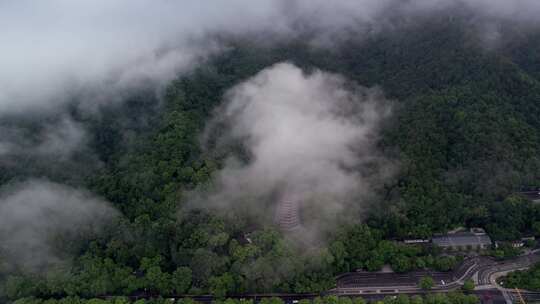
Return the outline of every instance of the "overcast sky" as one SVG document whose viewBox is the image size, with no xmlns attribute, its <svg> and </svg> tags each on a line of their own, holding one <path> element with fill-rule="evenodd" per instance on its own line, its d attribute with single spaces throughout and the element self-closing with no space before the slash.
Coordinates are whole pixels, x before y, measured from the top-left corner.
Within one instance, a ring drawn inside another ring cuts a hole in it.
<svg viewBox="0 0 540 304">
<path fill-rule="evenodd" d="M 142 81 L 166 82 L 178 72 L 190 68 L 198 58 L 220 50 L 219 46 L 204 38 L 210 33 L 226 32 L 240 34 L 248 32 L 274 32 L 285 36 L 294 34 L 299 23 L 318 29 L 321 35 L 325 33 L 337 33 L 347 27 L 353 27 L 359 23 L 376 24 L 387 11 L 403 14 L 425 13 L 451 6 L 464 6 L 473 8 L 477 14 L 534 21 L 540 14 L 540 0 L 417 0 L 413 1 L 393 0 L 217 0 L 211 1 L 189 0 L 178 1 L 162 0 L 149 1 L 143 0 L 53 0 L 43 1 L 21 0 L 0 0 L 0 114 L 33 108 L 38 110 L 62 103 L 81 91 L 95 92 L 94 102 L 102 102 L 119 90 L 129 89 Z"/>
</svg>

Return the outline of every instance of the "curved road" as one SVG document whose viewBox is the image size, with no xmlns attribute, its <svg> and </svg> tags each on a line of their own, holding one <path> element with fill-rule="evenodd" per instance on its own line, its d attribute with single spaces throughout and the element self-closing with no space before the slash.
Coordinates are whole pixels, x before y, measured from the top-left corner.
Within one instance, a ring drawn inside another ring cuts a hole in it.
<svg viewBox="0 0 540 304">
<path fill-rule="evenodd" d="M 402 274 L 390 273 L 355 272 L 341 275 L 336 278 L 337 284 L 336 288 L 330 290 L 323 294 L 361 296 L 369 300 L 379 300 L 387 296 L 403 293 L 411 295 L 427 293 L 417 286 L 422 277 L 429 276 L 435 280 L 436 286 L 430 291 L 437 292 L 447 292 L 461 288 L 465 280 L 473 279 L 477 285 L 475 293 L 484 303 L 519 303 L 520 299 L 516 291 L 499 286 L 496 282 L 496 278 L 513 270 L 525 269 L 540 261 L 540 252 L 533 252 L 507 261 L 498 261 L 485 257 L 477 257 L 465 260 L 458 268 L 451 272 L 419 271 Z M 255 294 L 229 295 L 228 297 L 240 299 L 252 299 L 256 304 L 261 298 L 274 297 L 279 297 L 289 304 L 297 303 L 301 299 L 312 299 L 320 294 L 282 294 Z M 203 303 L 210 303 L 215 299 L 209 295 L 194 296 L 190 295 L 173 295 L 168 298 L 174 302 L 178 299 L 188 297 Z M 521 295 L 526 301 L 536 302 L 540 301 L 540 292 L 521 291 Z M 155 295 L 143 294 L 127 296 L 134 300 L 142 298 L 151 298 Z M 113 296 L 103 296 L 100 298 L 109 298 Z"/>
<path fill-rule="evenodd" d="M 517 296 L 513 290 L 504 289 L 496 283 L 496 278 L 503 274 L 513 271 L 527 268 L 535 263 L 540 262 L 540 253 L 536 252 L 503 261 L 496 261 L 493 259 L 485 257 L 477 257 L 465 260 L 457 269 L 451 272 L 440 272 L 420 271 L 403 274 L 389 273 L 379 273 L 359 272 L 343 274 L 337 278 L 337 287 L 328 292 L 341 295 L 361 295 L 384 294 L 411 293 L 418 293 L 423 291 L 418 287 L 421 277 L 429 276 L 433 278 L 436 284 L 432 290 L 438 292 L 446 292 L 461 288 L 465 280 L 473 279 L 477 286 L 476 290 L 483 291 L 498 289 L 504 296 L 507 303 L 517 299 Z M 533 293 L 529 292 L 525 295 L 532 297 L 540 298 L 540 293 Z"/>
</svg>

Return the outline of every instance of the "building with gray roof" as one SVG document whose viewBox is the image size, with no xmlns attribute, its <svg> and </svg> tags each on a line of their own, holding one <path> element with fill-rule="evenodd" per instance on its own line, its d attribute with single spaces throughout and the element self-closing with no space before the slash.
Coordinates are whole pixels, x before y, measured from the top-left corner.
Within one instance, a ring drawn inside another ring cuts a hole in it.
<svg viewBox="0 0 540 304">
<path fill-rule="evenodd" d="M 444 249 L 463 250 L 486 249 L 490 247 L 492 243 L 491 239 L 488 235 L 484 233 L 464 232 L 458 232 L 458 233 L 435 236 L 432 238 L 432 242 L 436 245 Z"/>
</svg>

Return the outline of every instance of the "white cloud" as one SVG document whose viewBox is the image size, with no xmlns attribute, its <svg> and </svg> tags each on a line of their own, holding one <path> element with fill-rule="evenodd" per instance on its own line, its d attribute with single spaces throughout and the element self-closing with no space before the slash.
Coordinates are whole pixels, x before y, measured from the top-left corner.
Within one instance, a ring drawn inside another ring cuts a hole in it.
<svg viewBox="0 0 540 304">
<path fill-rule="evenodd" d="M 209 33 L 233 33 L 237 34 L 271 32 L 286 35 L 294 34 L 299 24 L 315 29 L 321 33 L 328 33 L 332 36 L 358 24 L 378 24 L 386 12 L 409 14 L 413 12 L 425 12 L 450 6 L 460 6 L 469 7 L 483 14 L 504 18 L 516 18 L 535 20 L 540 12 L 539 2 L 534 0 L 464 0 L 442 1 L 415 0 L 411 1 L 383 0 L 339 0 L 335 1 L 313 0 L 219 0 L 208 2 L 189 0 L 180 1 L 158 0 L 152 2 L 141 0 L 83 0 L 79 1 L 61 0 L 40 1 L 22 0 L 0 0 L 0 43 L 2 47 L 0 62 L 0 113 L 46 108 L 63 103 L 81 90 L 112 93 L 99 95 L 106 99 L 113 95 L 117 90 L 129 88 L 141 81 L 162 83 L 172 78 L 179 71 L 187 69 L 198 59 L 216 50 L 216 45 L 205 39 Z"/>
<path fill-rule="evenodd" d="M 380 121 L 391 113 L 389 104 L 377 89 L 367 89 L 350 84 L 340 76 L 319 71 L 306 74 L 296 66 L 286 63 L 281 63 L 268 68 L 232 89 L 227 95 L 227 101 L 208 131 L 210 137 L 214 127 L 223 123 L 230 126 L 223 141 L 241 140 L 249 156 L 247 164 L 235 158 L 229 158 L 226 166 L 215 177 L 216 192 L 204 195 L 202 200 L 195 199 L 194 205 L 227 210 L 231 208 L 244 212 L 255 212 L 268 220 L 273 219 L 273 209 L 276 203 L 284 199 L 297 201 L 306 208 L 316 208 L 320 218 L 343 211 L 349 207 L 357 210 L 363 206 L 366 198 L 372 196 L 376 187 L 373 183 L 387 178 L 391 173 L 392 164 L 381 156 L 375 145 Z M 316 230 L 331 224 L 327 222 L 317 224 Z"/>
<path fill-rule="evenodd" d="M 102 200 L 84 191 L 41 180 L 33 180 L 7 188 L 3 187 L 0 197 L 0 247 L 10 262 L 16 265 L 25 267 L 29 270 L 37 270 L 64 261 L 64 257 L 57 253 L 61 252 L 66 253 L 64 248 L 57 248 L 59 244 L 54 242 L 57 237 L 78 236 L 88 233 L 96 233 L 106 221 L 111 219 L 119 213 Z"/>
</svg>

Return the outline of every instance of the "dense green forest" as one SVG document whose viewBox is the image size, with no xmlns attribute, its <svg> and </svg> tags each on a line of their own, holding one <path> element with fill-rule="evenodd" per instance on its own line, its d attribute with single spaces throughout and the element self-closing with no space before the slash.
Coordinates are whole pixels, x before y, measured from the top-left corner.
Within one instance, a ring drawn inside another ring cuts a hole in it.
<svg viewBox="0 0 540 304">
<path fill-rule="evenodd" d="M 90 136 L 89 146 L 68 160 L 51 160 L 23 155 L 0 156 L 0 183 L 5 186 L 31 177 L 44 178 L 87 189 L 111 202 L 122 214 L 99 235 L 88 239 L 73 248 L 74 261 L 37 273 L 0 257 L 0 299 L 81 297 L 90 298 L 102 295 L 127 295 L 142 291 L 164 295 L 210 293 L 224 299 L 227 294 L 250 292 L 318 292 L 333 287 L 336 274 L 359 269 L 378 271 L 386 263 L 399 273 L 415 269 L 451 270 L 460 259 L 440 256 L 437 249 L 396 243 L 391 240 L 413 237 L 427 237 L 459 226 L 482 227 L 496 240 L 514 240 L 524 234 L 540 235 L 540 207 L 515 194 L 523 188 L 540 186 L 540 34 L 510 27 L 507 40 L 503 33 L 501 45 L 487 50 L 458 19 L 450 22 L 427 19 L 419 25 L 361 38 L 353 35 L 331 50 L 312 46 L 303 39 L 277 43 L 269 47 L 236 37 L 225 37 L 230 49 L 168 84 L 162 102 L 146 91 L 135 92 L 119 105 L 101 106 L 98 116 L 89 115 L 73 104 L 68 110 L 72 118 L 86 127 Z M 204 211 L 182 208 L 186 193 L 211 181 L 212 174 L 222 167 L 225 153 L 207 153 L 200 147 L 200 135 L 228 89 L 269 66 L 287 60 L 308 71 L 315 68 L 340 74 L 363 86 L 380 86 L 387 98 L 395 101 L 394 114 L 385 123 L 379 148 L 388 158 L 399 161 L 399 173 L 382 187 L 368 212 L 355 224 L 344 224 L 321 245 L 305 250 L 270 226 L 235 215 L 224 216 Z M 40 120 L 7 118 L 0 122 L 4 126 L 16 126 L 30 133 L 39 131 L 44 121 L 58 119 L 52 114 Z M 98 300 L 83 302 L 66 298 L 62 303 L 103 303 Z M 423 303 L 450 303 L 435 299 L 426 299 Z M 43 303 L 37 300 L 26 299 L 15 303 Z M 523 31 L 519 37 L 515 38 L 514 31 Z"/>
<path fill-rule="evenodd" d="M 418 296 L 414 296 L 410 297 L 406 295 L 401 295 L 395 298 L 390 297 L 386 297 L 381 301 L 374 302 L 380 304 L 473 304 L 477 304 L 480 300 L 474 295 L 469 295 L 456 292 L 447 295 L 443 294 L 431 294 L 424 297 Z M 111 303 L 118 304 L 125 304 L 130 303 L 129 299 L 121 297 L 113 298 L 108 300 L 96 299 L 85 300 L 73 297 L 59 300 L 49 300 L 45 301 L 37 299 L 24 299 L 14 302 L 17 304 L 107 304 Z M 317 297 L 312 300 L 304 299 L 297 302 L 301 304 L 366 304 L 366 301 L 360 297 L 355 298 L 331 296 Z M 225 300 L 218 300 L 214 303 L 221 304 L 254 304 L 253 300 L 239 299 L 227 299 Z M 142 299 L 135 301 L 136 304 L 154 304 L 169 303 L 170 299 L 158 298 L 148 300 Z M 284 304 L 284 301 L 279 298 L 273 297 L 271 298 L 264 298 L 259 301 L 263 304 Z M 197 304 L 198 302 L 188 298 L 178 299 L 178 303 L 185 304 Z"/>
</svg>

